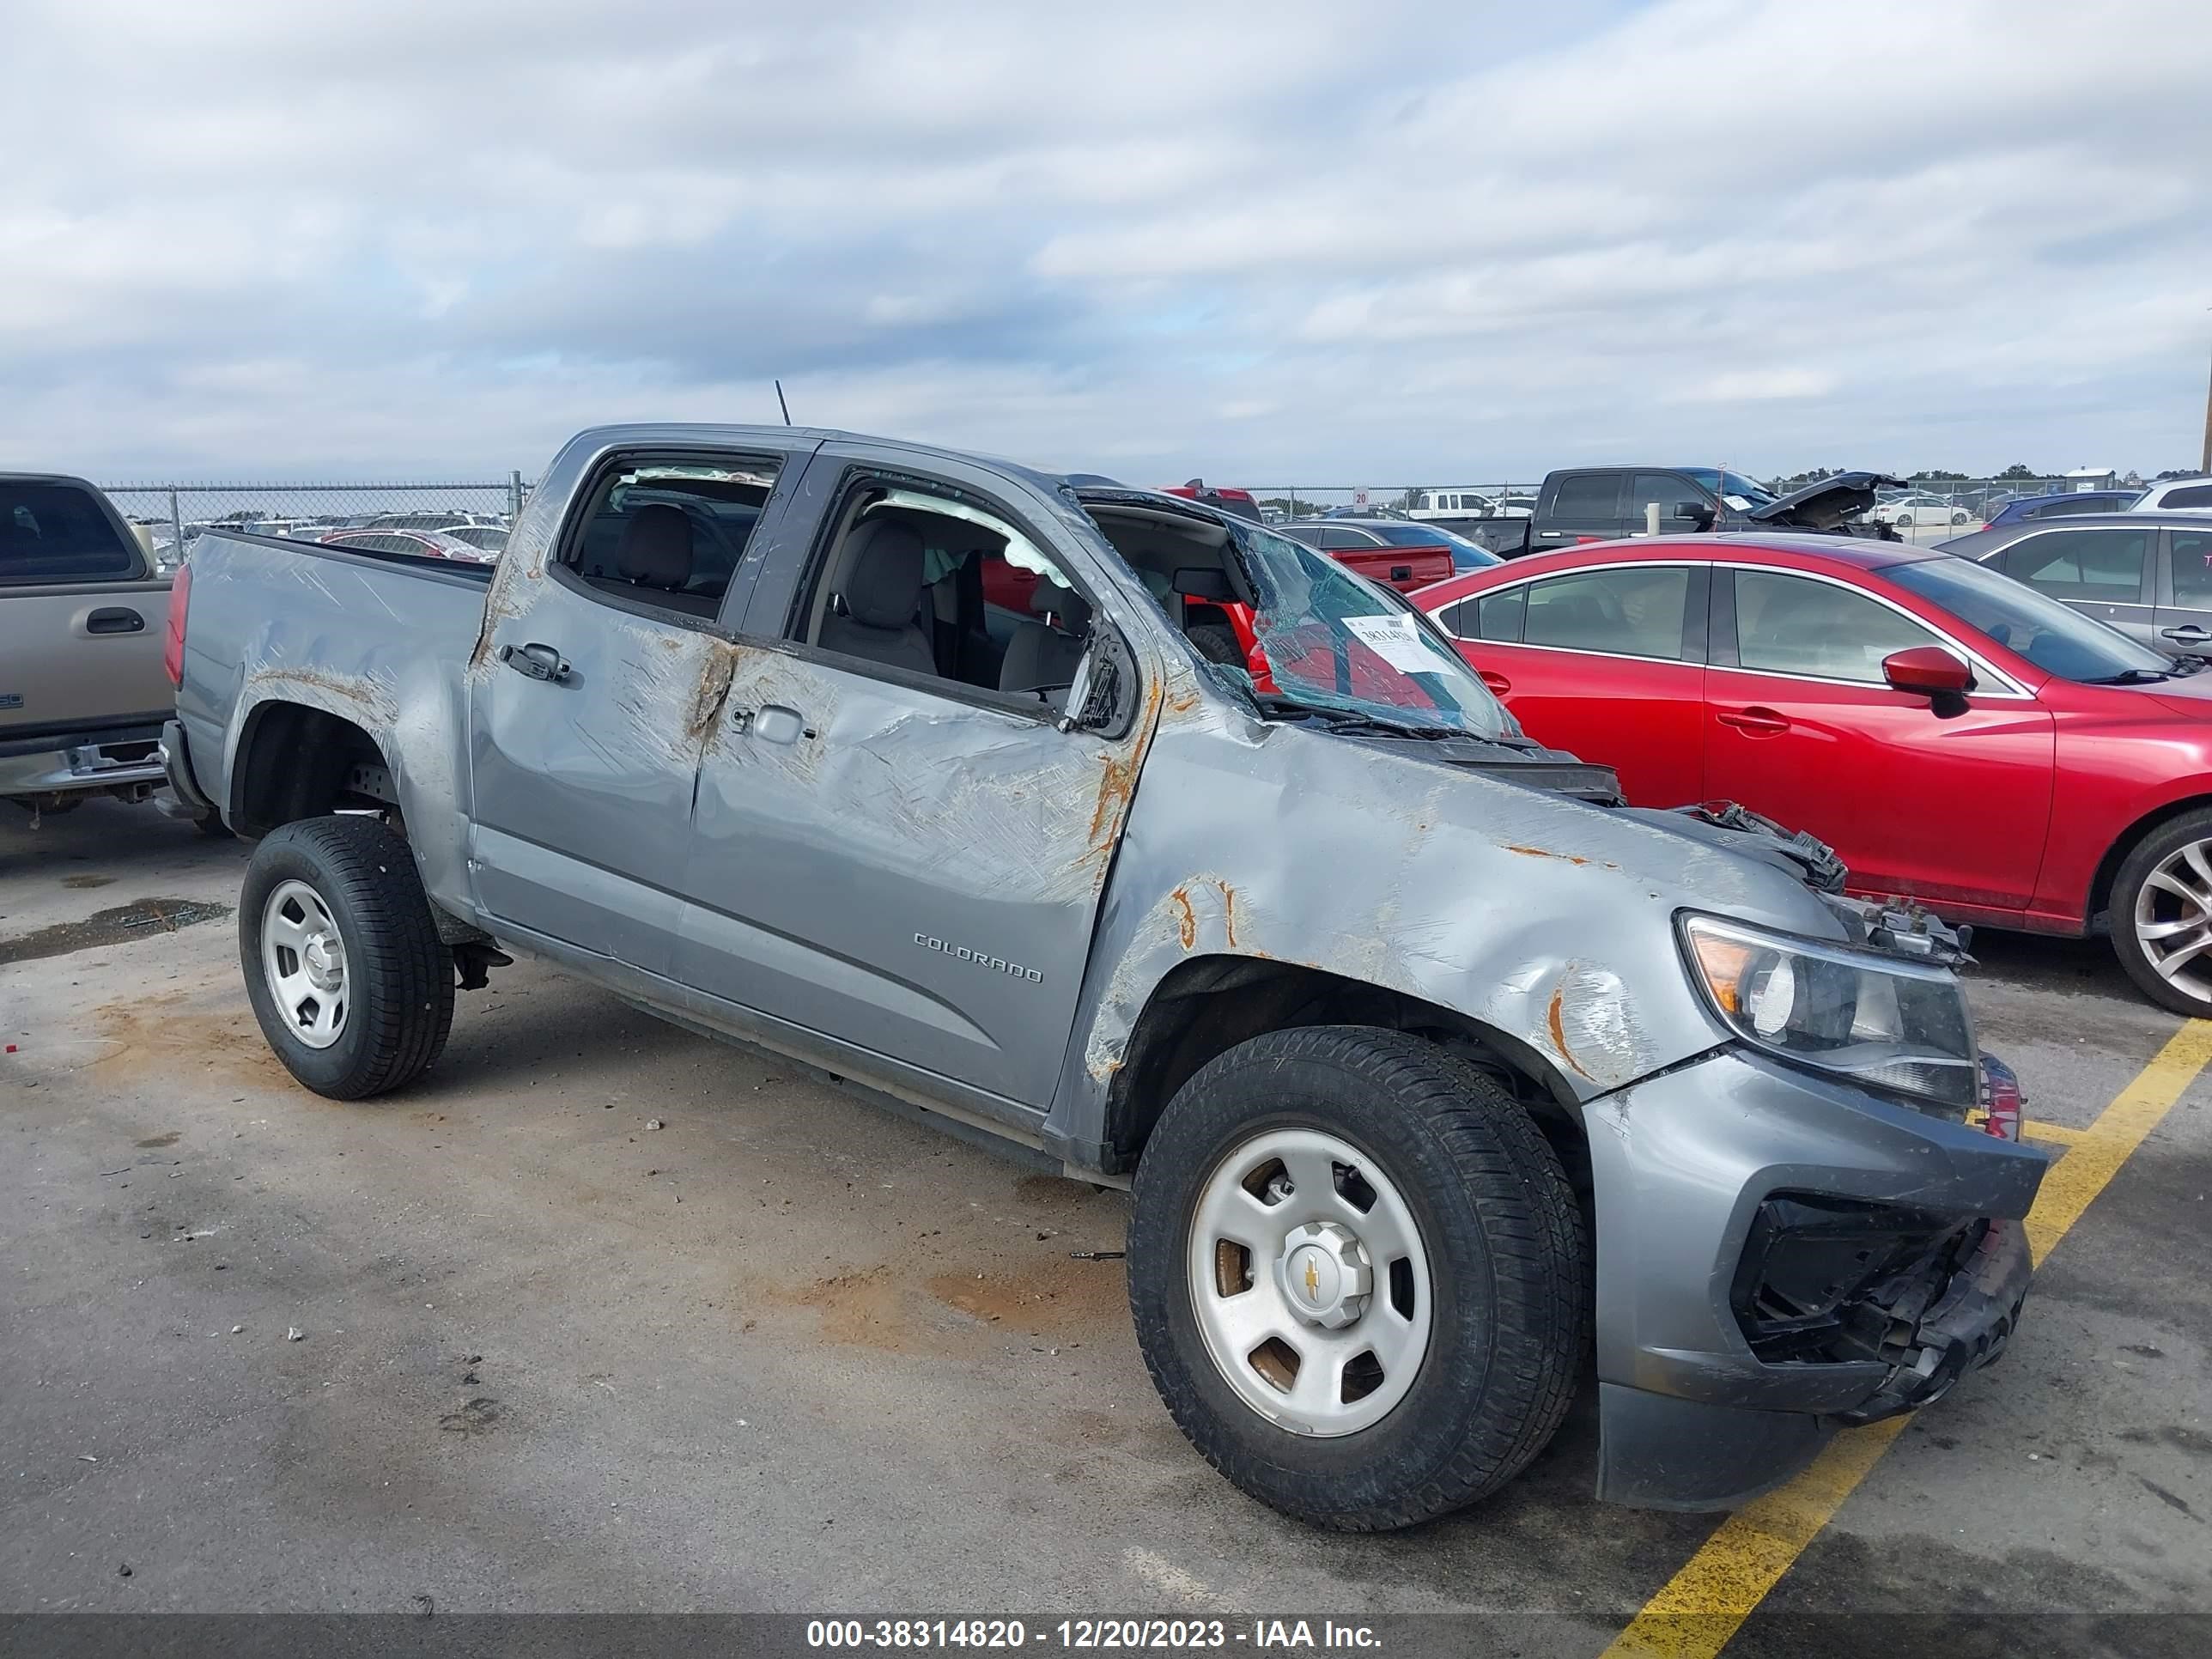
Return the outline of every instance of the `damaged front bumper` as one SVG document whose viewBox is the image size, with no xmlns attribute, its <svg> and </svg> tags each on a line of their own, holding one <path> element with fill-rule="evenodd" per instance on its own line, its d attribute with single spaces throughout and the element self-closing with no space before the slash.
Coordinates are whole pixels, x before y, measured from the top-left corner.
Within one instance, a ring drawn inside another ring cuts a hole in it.
<svg viewBox="0 0 2212 1659">
<path fill-rule="evenodd" d="M 1793 1475 L 1838 1427 L 1893 1415 L 1942 1397 L 1966 1374 L 1996 1358 L 2015 1328 L 2032 1268 L 2022 1224 L 2048 1160 L 2034 1149 L 1740 1050 L 1726 1049 L 1590 1103 L 1587 1115 L 1598 1221 L 1597 1340 L 1601 1419 L 1601 1498 L 1634 1505 L 1680 1509 L 1732 1509 Z"/>
<path fill-rule="evenodd" d="M 1844 1424 L 1863 1425 L 1940 1400 L 1965 1374 L 1992 1363 L 2002 1352 L 2017 1323 L 2033 1268 L 2023 1224 L 1995 1219 L 1969 1224 L 1911 1269 L 1889 1276 L 1861 1292 L 1850 1309 L 1881 1326 L 1884 1354 L 1893 1356 L 1891 1374 L 1875 1395 L 1856 1407 L 1834 1414 Z"/>
</svg>

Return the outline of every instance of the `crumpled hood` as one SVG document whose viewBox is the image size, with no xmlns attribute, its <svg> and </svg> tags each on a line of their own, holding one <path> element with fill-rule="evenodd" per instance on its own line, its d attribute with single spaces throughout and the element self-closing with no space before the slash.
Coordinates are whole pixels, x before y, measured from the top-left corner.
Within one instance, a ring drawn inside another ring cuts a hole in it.
<svg viewBox="0 0 2212 1659">
<path fill-rule="evenodd" d="M 1692 909 L 1808 938 L 1849 942 L 1845 922 L 1789 867 L 1727 835 L 1582 800 L 1528 783 L 1553 763 L 1470 769 L 1426 741 L 1368 741 L 1291 722 L 1264 722 L 1200 694 L 1194 678 L 1182 702 L 1170 686 L 1115 864 L 1094 960 L 1109 964 L 1084 1062 L 1092 1079 L 1110 1076 L 1154 986 L 1181 963 L 1207 954 L 1291 963 L 1414 997 L 1472 1018 L 1514 1052 L 1547 1066 L 1558 1087 L 1587 1099 L 1705 1051 L 1726 1036 L 1683 963 L 1675 916 Z"/>
<path fill-rule="evenodd" d="M 1747 509 L 1743 517 L 1769 527 L 1789 527 L 1825 532 L 1838 529 L 1847 520 L 1873 507 L 1878 489 L 1907 487 L 1903 480 L 1869 471 L 1852 470 L 1815 482 L 1776 501 Z"/>
<path fill-rule="evenodd" d="M 1761 838 L 1669 811 L 1644 811 L 1584 800 L 1550 785 L 1546 764 L 1471 769 L 1451 761 L 1452 745 L 1424 742 L 1377 743 L 1285 723 L 1261 729 L 1268 744 L 1297 744 L 1306 788 L 1328 791 L 1370 822 L 1366 833 L 1382 846 L 1410 811 L 1427 825 L 1430 843 L 1465 839 L 1470 858 L 1495 848 L 1513 857 L 1576 871 L 1594 907 L 1605 908 L 1608 886 L 1631 890 L 1642 905 L 1705 909 L 1814 937 L 1841 937 L 1832 913 L 1807 884 L 1805 867 L 1784 849 Z M 1539 750 L 1546 760 L 1568 757 Z"/>
</svg>

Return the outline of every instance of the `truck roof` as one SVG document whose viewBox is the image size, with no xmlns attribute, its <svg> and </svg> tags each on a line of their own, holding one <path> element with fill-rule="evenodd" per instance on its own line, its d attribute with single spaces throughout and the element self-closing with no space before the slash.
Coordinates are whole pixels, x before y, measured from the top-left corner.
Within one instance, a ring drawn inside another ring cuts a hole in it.
<svg viewBox="0 0 2212 1659">
<path fill-rule="evenodd" d="M 899 449 L 913 454 L 962 460 L 1013 474 L 1050 491 L 1070 483 L 1072 477 L 1097 478 L 1097 474 L 1061 474 L 997 455 L 841 429 L 766 424 L 688 422 L 633 422 L 591 428 L 577 434 L 573 443 L 588 442 L 596 448 L 687 443 L 741 447 L 748 441 L 787 443 L 795 437 L 824 443 L 853 442 Z"/>
</svg>

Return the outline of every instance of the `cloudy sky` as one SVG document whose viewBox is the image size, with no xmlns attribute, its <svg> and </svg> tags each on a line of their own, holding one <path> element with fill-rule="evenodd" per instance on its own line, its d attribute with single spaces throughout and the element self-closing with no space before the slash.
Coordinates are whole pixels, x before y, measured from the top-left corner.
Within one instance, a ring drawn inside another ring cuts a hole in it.
<svg viewBox="0 0 2212 1659">
<path fill-rule="evenodd" d="M 573 428 L 623 418 L 773 420 L 778 374 L 799 421 L 925 438 L 1152 482 L 1389 483 L 1519 479 L 1578 459 L 1727 463 L 1765 474 L 1818 465 L 2164 468 L 2195 461 L 2212 350 L 2212 10 L 2200 0 L 1674 0 L 1525 3 L 827 3 L 806 8 L 679 0 L 215 1 L 5 0 L 9 94 L 0 104 L 0 461 L 118 477 L 531 473 Z"/>
</svg>

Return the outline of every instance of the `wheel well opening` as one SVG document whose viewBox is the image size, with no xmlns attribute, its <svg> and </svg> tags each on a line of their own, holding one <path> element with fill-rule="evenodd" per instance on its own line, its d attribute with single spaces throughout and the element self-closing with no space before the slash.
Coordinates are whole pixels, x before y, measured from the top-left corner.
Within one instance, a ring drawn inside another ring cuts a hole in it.
<svg viewBox="0 0 2212 1659">
<path fill-rule="evenodd" d="M 1301 965 L 1219 956 L 1195 957 L 1177 964 L 1157 988 L 1139 1018 L 1109 1091 L 1105 1152 L 1115 1170 L 1133 1170 L 1145 1142 L 1174 1094 L 1206 1064 L 1229 1049 L 1268 1031 L 1312 1025 L 1365 1025 L 1423 1035 L 1480 1070 L 1524 1106 L 1552 1141 L 1578 1192 L 1589 1192 L 1589 1158 L 1575 1095 L 1540 1054 L 1459 1012 L 1408 995 Z"/>
<path fill-rule="evenodd" d="M 2094 931 L 2100 918 L 2109 911 L 2118 869 L 2141 841 L 2178 817 L 2212 805 L 2212 799 L 2199 796 L 2175 801 L 2143 816 L 2117 837 L 2102 858 L 2093 879 L 2084 924 Z"/>
<path fill-rule="evenodd" d="M 292 703 L 270 702 L 255 710 L 240 740 L 234 775 L 233 827 L 249 837 L 264 835 L 287 823 L 325 815 L 345 806 L 371 807 L 394 805 L 384 757 L 370 735 L 355 723 L 322 710 Z"/>
</svg>

